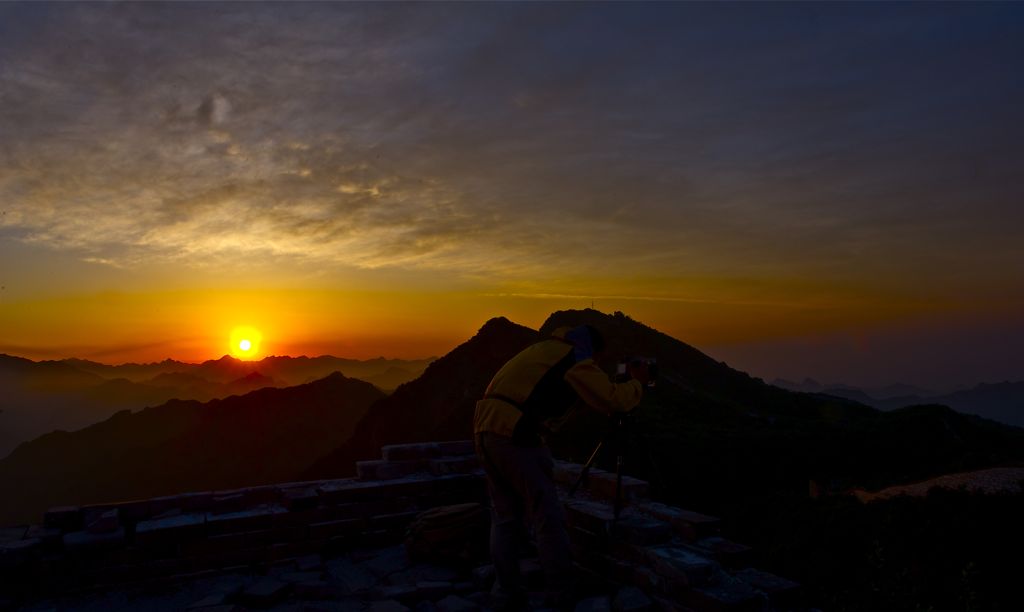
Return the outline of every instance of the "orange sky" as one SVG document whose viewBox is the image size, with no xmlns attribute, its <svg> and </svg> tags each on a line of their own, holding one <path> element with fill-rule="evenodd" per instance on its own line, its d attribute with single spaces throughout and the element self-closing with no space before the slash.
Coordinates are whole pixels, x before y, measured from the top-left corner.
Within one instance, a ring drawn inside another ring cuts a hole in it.
<svg viewBox="0 0 1024 612">
<path fill-rule="evenodd" d="M 784 4 L 287 4 L 0 4 L 0 135 L 0 351 L 38 358 L 76 356 L 109 361 L 212 358 L 230 352 L 230 331 L 245 324 L 263 332 L 260 353 L 419 357 L 443 354 L 496 315 L 537 328 L 554 309 L 589 307 L 623 312 L 759 375 L 934 382 L 1024 377 L 1010 352 L 1024 307 L 1024 255 L 1019 111 L 1024 34 L 1009 5 L 819 5 L 812 11 Z"/>
</svg>

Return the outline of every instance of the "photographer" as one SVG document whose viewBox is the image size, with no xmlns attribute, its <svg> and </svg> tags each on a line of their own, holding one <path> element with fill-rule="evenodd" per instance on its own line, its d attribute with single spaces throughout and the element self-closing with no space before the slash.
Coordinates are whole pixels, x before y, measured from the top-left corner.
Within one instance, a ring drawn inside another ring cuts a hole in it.
<svg viewBox="0 0 1024 612">
<path fill-rule="evenodd" d="M 534 529 L 547 588 L 545 605 L 555 607 L 571 604 L 571 556 L 563 512 L 553 480 L 553 459 L 542 438 L 545 421 L 562 417 L 578 399 L 600 412 L 629 411 L 638 404 L 650 375 L 645 364 L 630 364 L 629 370 L 632 380 L 614 384 L 596 362 L 605 348 L 603 337 L 592 325 L 557 329 L 552 336 L 525 349 L 504 365 L 492 379 L 482 400 L 477 403 L 474 416 L 474 431 L 477 453 L 485 470 L 492 505 L 491 552 L 497 575 L 495 606 L 499 611 L 525 609 L 526 597 L 519 566 L 519 536 L 524 519 L 528 520 Z"/>
</svg>

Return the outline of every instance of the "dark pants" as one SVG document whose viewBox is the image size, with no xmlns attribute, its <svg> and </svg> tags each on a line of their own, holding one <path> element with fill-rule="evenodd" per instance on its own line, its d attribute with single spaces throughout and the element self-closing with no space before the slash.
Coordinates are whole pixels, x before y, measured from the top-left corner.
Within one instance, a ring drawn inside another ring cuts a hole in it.
<svg viewBox="0 0 1024 612">
<path fill-rule="evenodd" d="M 525 588 L 519 565 L 519 539 L 525 519 L 533 530 L 546 580 L 547 599 L 553 603 L 558 602 L 568 596 L 572 563 L 563 510 L 559 500 L 553 478 L 553 460 L 549 449 L 545 445 L 529 446 L 514 445 L 509 437 L 486 432 L 476 435 L 477 453 L 485 470 L 488 489 L 492 503 L 491 552 L 498 582 L 497 599 L 504 602 L 525 600 Z"/>
</svg>

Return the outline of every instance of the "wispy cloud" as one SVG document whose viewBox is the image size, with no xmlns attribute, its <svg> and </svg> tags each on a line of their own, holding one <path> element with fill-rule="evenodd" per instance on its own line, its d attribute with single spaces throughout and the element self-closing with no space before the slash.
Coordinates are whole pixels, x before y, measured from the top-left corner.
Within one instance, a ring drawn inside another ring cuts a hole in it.
<svg viewBox="0 0 1024 612">
<path fill-rule="evenodd" d="M 570 270 L 580 274 L 654 266 L 668 274 L 773 275 L 817 274 L 851 278 L 926 279 L 937 286 L 950 274 L 968 283 L 1000 263 L 1022 273 L 1020 185 L 1011 178 L 1020 158 L 1020 123 L 1010 121 L 1022 93 L 984 53 L 938 43 L 918 33 L 956 15 L 923 24 L 913 9 L 864 9 L 873 15 L 851 19 L 830 8 L 626 7 L 390 5 L 88 5 L 54 6 L 44 20 L 25 7 L 5 8 L 7 25 L 0 76 L 0 187 L 6 236 L 75 253 L 87 261 L 131 268 L 159 261 L 201 266 L 257 258 L 308 267 L 434 269 L 474 277 L 520 278 Z M 1019 25 L 989 26 L 987 8 L 964 31 L 966 49 L 974 38 L 1020 50 Z M 917 54 L 962 58 L 949 75 Z M 882 52 L 894 40 L 910 47 L 906 54 Z"/>
</svg>

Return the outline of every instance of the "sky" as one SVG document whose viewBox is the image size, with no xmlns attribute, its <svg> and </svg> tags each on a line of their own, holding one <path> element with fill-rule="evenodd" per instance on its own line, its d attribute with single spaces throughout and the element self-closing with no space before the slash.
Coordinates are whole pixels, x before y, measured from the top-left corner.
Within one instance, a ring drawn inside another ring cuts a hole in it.
<svg viewBox="0 0 1024 612">
<path fill-rule="evenodd" d="M 1024 378 L 1016 348 L 1024 345 L 1024 120 L 1024 5 L 928 3 L 669 4 L 3 3 L 0 11 L 0 351 L 36 359 L 78 356 L 110 362 L 214 358 L 227 352 L 231 331 L 242 325 L 260 329 L 264 354 L 422 357 L 446 353 L 495 315 L 537 328 L 553 310 L 587 307 L 624 312 L 755 375 L 872 385 L 898 381 L 934 387 Z"/>
</svg>

